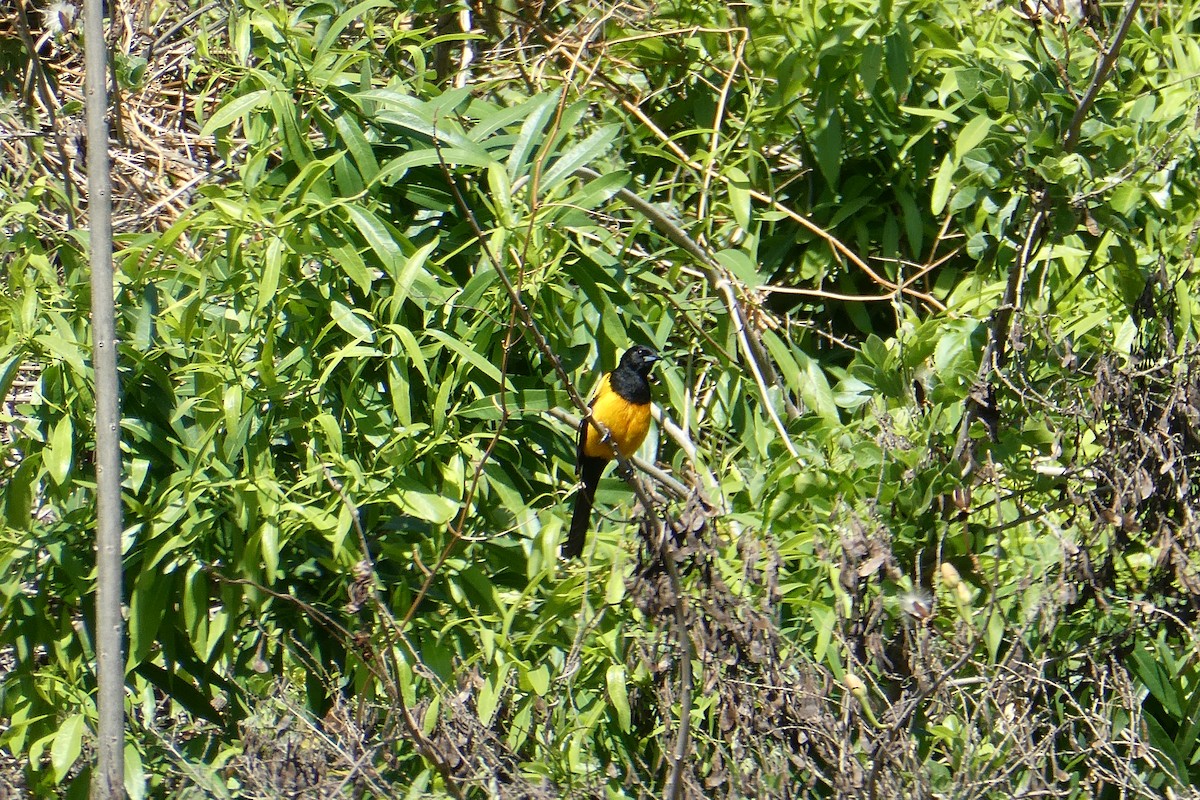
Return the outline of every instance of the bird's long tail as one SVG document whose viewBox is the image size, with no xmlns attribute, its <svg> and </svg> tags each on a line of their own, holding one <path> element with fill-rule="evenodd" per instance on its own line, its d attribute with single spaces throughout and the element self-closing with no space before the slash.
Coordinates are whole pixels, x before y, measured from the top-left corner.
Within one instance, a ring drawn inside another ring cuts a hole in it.
<svg viewBox="0 0 1200 800">
<path fill-rule="evenodd" d="M 607 463 L 603 458 L 583 457 L 580 472 L 582 485 L 575 497 L 574 508 L 568 535 L 561 552 L 564 558 L 572 558 L 579 557 L 583 551 L 596 491 L 602 473 Z"/>
</svg>

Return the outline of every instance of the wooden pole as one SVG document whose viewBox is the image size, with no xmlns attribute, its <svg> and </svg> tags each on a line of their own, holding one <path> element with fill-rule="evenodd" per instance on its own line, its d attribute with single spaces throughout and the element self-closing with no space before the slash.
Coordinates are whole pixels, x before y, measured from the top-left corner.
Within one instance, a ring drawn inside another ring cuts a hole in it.
<svg viewBox="0 0 1200 800">
<path fill-rule="evenodd" d="M 111 183 L 108 147 L 107 54 L 102 0 L 86 0 L 84 10 L 88 201 L 91 283 L 91 303 L 96 401 L 95 437 L 96 441 L 97 514 L 96 661 L 99 718 L 97 757 L 93 798 L 124 798 L 124 674 L 122 600 L 120 409 L 115 327 Z"/>
</svg>

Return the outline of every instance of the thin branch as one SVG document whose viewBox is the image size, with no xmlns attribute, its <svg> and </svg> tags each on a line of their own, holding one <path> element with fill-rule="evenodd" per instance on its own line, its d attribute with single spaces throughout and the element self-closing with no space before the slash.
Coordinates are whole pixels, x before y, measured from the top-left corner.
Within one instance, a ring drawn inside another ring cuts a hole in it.
<svg viewBox="0 0 1200 800">
<path fill-rule="evenodd" d="M 88 222 L 90 254 L 91 314 L 95 389 L 96 547 L 96 655 L 98 722 L 97 755 L 93 797 L 124 798 L 125 690 L 124 647 L 125 625 L 121 612 L 123 556 L 121 542 L 123 526 L 121 500 L 122 466 L 119 387 L 115 314 L 112 221 L 112 186 L 109 160 L 106 79 L 108 66 L 102 0 L 87 0 L 84 10 L 85 48 L 85 110 L 87 129 Z M 64 160 L 64 174 L 70 167 Z"/>
<path fill-rule="evenodd" d="M 1063 146 L 1064 150 L 1069 153 L 1074 151 L 1077 145 L 1083 121 L 1093 105 L 1103 84 L 1117 59 L 1124 41 L 1128 34 L 1137 11 L 1142 0 L 1130 0 L 1118 29 L 1103 54 L 1092 81 L 1079 104 L 1068 127 Z"/>
<path fill-rule="evenodd" d="M 1007 345 L 1012 317 L 1019 306 L 1021 290 L 1028 267 L 1036 252 L 1044 241 L 1047 212 L 1039 208 L 1035 213 L 1017 258 L 1010 270 L 1004 296 L 992 315 L 988 339 L 983 351 L 975 383 L 975 387 L 983 387 L 993 372 L 1002 369 L 1007 360 Z M 952 458 L 964 466 L 964 474 L 971 468 L 974 459 L 966 459 L 971 425 L 978 418 L 980 403 L 972 397 L 968 397 Z"/>
<path fill-rule="evenodd" d="M 680 706 L 679 723 L 671 756 L 671 761 L 664 793 L 665 800 L 678 800 L 683 791 L 683 777 L 690 741 L 690 723 L 693 685 L 692 664 L 693 649 L 687 624 L 686 599 L 682 591 L 682 581 L 674 555 L 674 548 L 668 544 L 666 537 L 661 537 L 659 555 L 665 567 L 675 595 L 674 606 L 677 638 L 680 646 Z"/>
<path fill-rule="evenodd" d="M 687 497 L 690 493 L 689 487 L 652 463 L 635 456 L 629 459 L 630 463 L 639 470 L 647 474 L 666 489 L 671 494 L 680 499 Z M 562 422 L 572 429 L 578 429 L 581 418 L 559 408 L 553 408 L 546 411 L 548 415 Z M 652 410 L 655 419 L 662 425 L 670 424 L 659 407 L 655 406 Z"/>
<path fill-rule="evenodd" d="M 687 457 L 691 467 L 700 477 L 705 489 L 705 494 L 722 498 L 720 505 L 724 506 L 724 500 L 720 484 L 705 463 L 687 430 L 676 424 L 661 407 L 655 407 L 654 416 L 663 432 L 671 438 Z"/>
<path fill-rule="evenodd" d="M 927 294 L 906 288 L 889 280 L 875 271 L 862 259 L 830 232 L 766 194 L 750 188 L 748 193 L 752 198 L 769 205 L 826 242 L 838 257 L 843 257 L 866 274 L 871 280 L 892 292 L 900 291 L 921 301 L 940 311 L 946 310 L 944 304 Z M 628 101 L 622 101 L 623 107 L 635 116 L 659 138 L 685 166 L 702 174 L 705 166 L 695 161 L 676 143 L 634 104 Z M 729 183 L 727 176 L 718 175 L 718 180 Z"/>
<path fill-rule="evenodd" d="M 763 407 L 780 435 L 782 441 L 793 459 L 799 460 L 799 453 L 789 436 L 783 423 L 770 400 L 770 394 L 759 366 L 759 360 L 753 357 L 754 351 L 747 333 L 747 325 L 739 304 L 733 294 L 733 284 L 728 278 L 722 277 L 717 283 L 716 288 L 726 297 L 728 306 L 735 323 L 734 330 L 748 357 L 746 361 L 759 389 Z"/>
<path fill-rule="evenodd" d="M 623 473 L 628 473 L 627 481 L 647 509 L 652 509 L 654 505 L 642 486 L 633 478 L 630 461 L 622 455 L 606 426 L 592 416 L 590 406 L 579 393 L 556 354 L 534 319 L 530 310 L 519 293 L 497 257 L 491 252 L 486 235 L 479 226 L 447 166 L 443 163 L 446 178 L 456 202 L 476 235 L 486 259 L 492 266 L 510 299 L 512 307 L 522 323 L 522 327 L 551 366 L 560 382 L 566 390 L 573 404 L 581 413 L 601 434 L 601 441 L 609 445 L 617 462 Z"/>
<path fill-rule="evenodd" d="M 704 171 L 696 216 L 700 219 L 708 219 L 707 211 L 709 192 L 714 175 L 720 141 L 720 135 L 731 86 L 739 68 L 743 63 L 744 50 L 749 37 L 749 31 L 745 29 L 734 29 L 726 33 L 726 39 L 731 41 L 734 31 L 740 34 L 733 52 L 732 64 L 719 93 L 717 106 L 715 110 L 713 123 L 707 155 L 707 164 Z"/>
</svg>

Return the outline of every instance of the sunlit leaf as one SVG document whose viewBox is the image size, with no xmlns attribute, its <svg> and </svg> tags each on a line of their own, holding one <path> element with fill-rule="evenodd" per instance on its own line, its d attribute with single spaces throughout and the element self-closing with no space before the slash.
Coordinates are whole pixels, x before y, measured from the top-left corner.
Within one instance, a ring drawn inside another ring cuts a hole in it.
<svg viewBox="0 0 1200 800">
<path fill-rule="evenodd" d="M 82 747 L 82 738 L 85 726 L 85 721 L 82 714 L 74 714 L 66 719 L 55 734 L 51 748 L 51 763 L 56 784 L 62 781 L 81 753 Z"/>
<path fill-rule="evenodd" d="M 64 483 L 69 475 L 71 469 L 73 457 L 73 423 L 69 417 L 62 417 L 55 426 L 47 447 L 43 452 L 43 461 L 53 481 L 60 485 Z"/>
<path fill-rule="evenodd" d="M 258 89 L 236 97 L 220 107 L 208 120 L 200 131 L 200 136 L 209 136 L 215 131 L 227 126 L 254 110 L 268 105 L 271 99 L 271 91 L 266 89 Z"/>
<path fill-rule="evenodd" d="M 603 126 L 583 140 L 563 152 L 541 176 L 540 189 L 546 192 L 552 191 L 558 182 L 568 177 L 578 168 L 590 163 L 608 150 L 619 128 L 615 125 Z"/>
<path fill-rule="evenodd" d="M 352 309 L 341 302 L 335 300 L 330 302 L 330 310 L 332 318 L 339 328 L 359 340 L 370 342 L 374 341 L 374 332 L 371 325 Z"/>
<path fill-rule="evenodd" d="M 630 730 L 632 723 L 631 711 L 626 684 L 627 680 L 626 671 L 623 665 L 613 664 L 606 669 L 606 686 L 608 697 L 618 718 L 620 729 L 626 732 Z"/>
</svg>

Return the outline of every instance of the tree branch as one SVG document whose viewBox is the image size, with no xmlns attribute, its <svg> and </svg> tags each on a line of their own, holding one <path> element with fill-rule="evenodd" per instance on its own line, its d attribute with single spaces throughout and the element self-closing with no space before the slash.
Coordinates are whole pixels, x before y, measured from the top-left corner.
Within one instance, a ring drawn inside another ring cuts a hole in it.
<svg viewBox="0 0 1200 800">
<path fill-rule="evenodd" d="M 120 413 L 115 326 L 111 183 L 108 140 L 106 77 L 107 55 L 102 0 L 87 0 L 84 10 L 85 36 L 85 90 L 87 133 L 88 220 L 90 239 L 91 305 L 96 403 L 95 417 L 96 512 L 96 661 L 99 719 L 94 798 L 124 798 L 124 735 L 125 731 L 123 642 L 125 626 L 121 613 L 122 585 L 122 544 Z"/>
<path fill-rule="evenodd" d="M 1084 120 L 1094 103 L 1101 87 L 1118 58 L 1123 43 L 1130 29 L 1136 13 L 1142 0 L 1130 0 L 1118 29 L 1106 49 L 1095 72 L 1093 79 L 1084 96 L 1080 101 L 1071 121 L 1064 139 L 1063 147 L 1066 152 L 1073 152 L 1078 143 L 1081 128 Z"/>
</svg>

